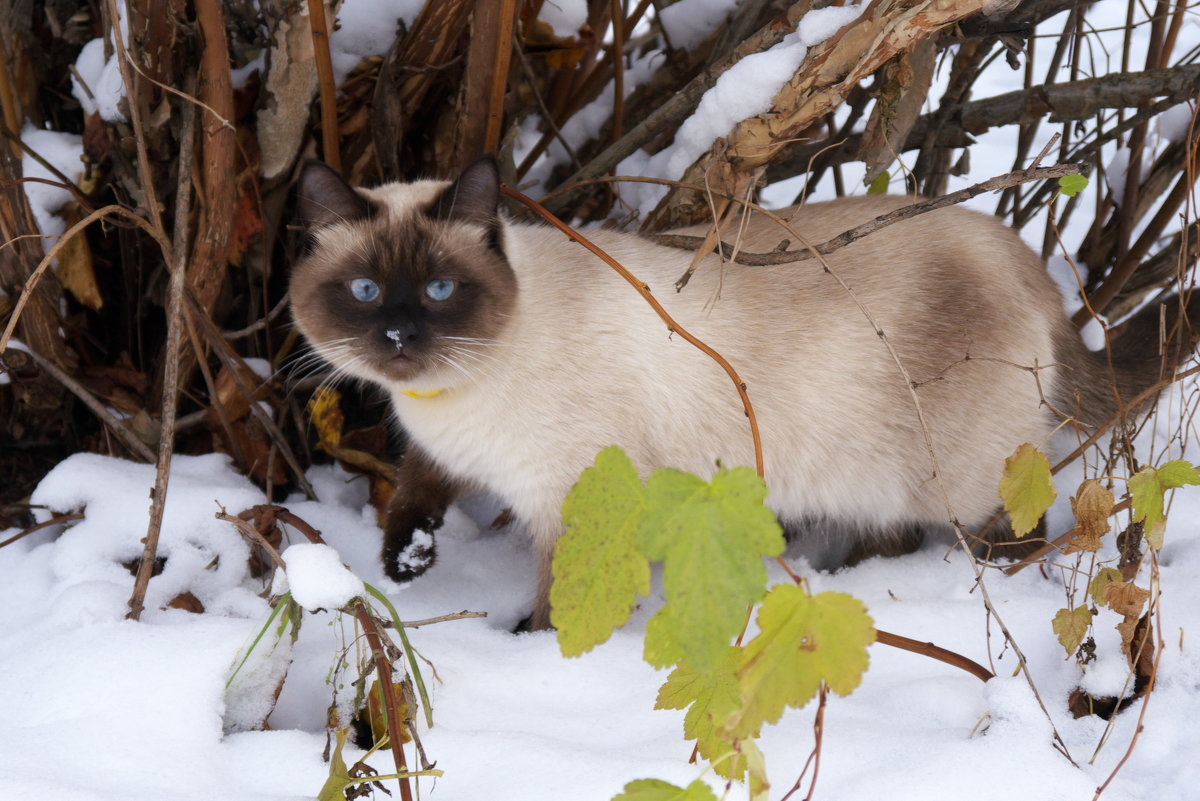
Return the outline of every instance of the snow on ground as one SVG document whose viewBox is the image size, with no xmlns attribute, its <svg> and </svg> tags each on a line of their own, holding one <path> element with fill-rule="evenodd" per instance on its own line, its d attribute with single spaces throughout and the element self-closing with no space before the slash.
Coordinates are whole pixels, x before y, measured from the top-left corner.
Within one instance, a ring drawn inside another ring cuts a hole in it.
<svg viewBox="0 0 1200 801">
<path fill-rule="evenodd" d="M 266 696 L 243 671 L 228 691 L 224 684 L 270 613 L 245 565 L 246 547 L 231 526 L 213 517 L 221 506 L 235 513 L 264 499 L 219 456 L 176 457 L 160 549 L 168 561 L 151 585 L 147 611 L 139 624 L 122 619 L 133 578 L 121 564 L 135 556 L 145 527 L 153 467 L 83 453 L 59 465 L 39 486 L 34 500 L 60 512 L 84 508 L 86 518 L 63 532 L 44 530 L 0 550 L 0 794 L 0 798 L 39 797 L 63 801 L 312 798 L 323 783 L 324 714 L 334 694 L 329 680 L 355 630 L 345 617 L 327 611 L 306 615 L 269 731 L 243 731 Z M 380 540 L 362 481 L 328 465 L 310 471 L 321 502 L 293 498 L 286 506 L 318 529 L 359 578 L 386 590 L 403 618 L 418 619 L 464 610 L 487 611 L 488 618 L 455 620 L 410 631 L 432 693 L 435 725 L 421 736 L 443 777 L 421 789 L 432 799 L 608 799 L 635 778 L 654 777 L 685 785 L 701 774 L 681 736 L 682 712 L 652 710 L 663 674 L 640 659 L 644 623 L 660 602 L 657 588 L 611 641 L 579 659 L 561 658 L 552 633 L 509 634 L 531 606 L 534 568 L 520 531 L 490 531 L 495 506 L 479 501 L 452 509 L 440 538 L 440 560 L 425 576 L 402 588 L 383 578 L 377 556 Z M 1049 620 L 1064 603 L 1064 573 L 1028 570 L 1012 578 L 990 575 L 986 584 L 1029 662 L 1048 720 L 994 629 L 989 647 L 982 605 L 966 562 L 937 545 L 903 558 L 874 560 L 834 573 L 813 573 L 799 557 L 791 562 L 819 590 L 845 591 L 865 601 L 880 628 L 941 645 L 993 666 L 999 678 L 986 685 L 955 668 L 880 645 L 871 647 L 871 667 L 857 692 L 829 700 L 817 797 L 844 801 L 888 799 L 1087 799 L 1120 761 L 1138 723 L 1140 703 L 1118 717 L 1106 740 L 1103 720 L 1070 718 L 1064 697 L 1083 680 L 1094 691 L 1116 690 L 1127 677 L 1112 630 L 1117 618 L 1096 621 L 1100 658 L 1084 678 L 1054 639 Z M 1103 798 L 1187 801 L 1200 781 L 1200 765 L 1185 756 L 1200 736 L 1200 647 L 1192 635 L 1200 621 L 1200 489 L 1177 495 L 1162 559 L 1163 664 L 1136 749 Z M 792 785 L 813 744 L 811 705 L 766 730 L 762 741 L 777 800 Z M 293 531 L 284 558 L 308 562 L 296 590 L 329 578 L 341 584 L 305 605 L 333 604 L 353 592 L 353 581 Z M 161 606 L 184 589 L 192 591 L 209 609 L 203 616 Z M 1064 740 L 1078 768 L 1052 747 L 1052 724 Z M 388 773 L 390 756 L 376 753 L 370 764 Z M 1060 508 L 1051 529 L 1067 525 Z"/>
</svg>

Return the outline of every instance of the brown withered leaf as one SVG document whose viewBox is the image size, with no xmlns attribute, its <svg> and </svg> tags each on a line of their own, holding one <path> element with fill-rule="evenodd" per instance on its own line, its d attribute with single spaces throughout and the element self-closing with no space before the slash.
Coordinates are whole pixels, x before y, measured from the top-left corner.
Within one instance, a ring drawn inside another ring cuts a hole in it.
<svg viewBox="0 0 1200 801">
<path fill-rule="evenodd" d="M 1114 503 L 1114 497 L 1111 491 L 1095 479 L 1087 479 L 1081 484 L 1077 495 L 1070 498 L 1071 507 L 1077 522 L 1071 533 L 1071 538 L 1062 551 L 1067 554 L 1080 551 L 1097 552 L 1101 546 L 1101 539 L 1110 530 L 1109 519 Z"/>
<path fill-rule="evenodd" d="M 79 232 L 64 241 L 58 256 L 58 265 L 55 272 L 62 285 L 83 305 L 95 311 L 99 311 L 103 307 L 104 303 L 95 275 L 92 254 L 84 232 Z M 62 213 L 68 228 L 81 220 L 78 209 L 72 203 Z"/>
<path fill-rule="evenodd" d="M 231 264 L 239 267 L 243 266 L 247 253 L 260 243 L 264 230 L 264 225 L 260 210 L 260 202 L 258 186 L 256 179 L 257 167 L 249 167 L 238 174 L 234 214 L 229 246 L 228 259 Z"/>
<path fill-rule="evenodd" d="M 167 606 L 171 608 L 180 609 L 185 611 L 199 614 L 204 612 L 205 608 L 201 602 L 193 593 L 185 591 L 168 602 Z"/>
<path fill-rule="evenodd" d="M 1137 586 L 1130 581 L 1112 581 L 1104 587 L 1103 594 L 1108 606 L 1124 618 L 1116 627 L 1121 636 L 1122 649 L 1130 663 L 1131 668 L 1136 668 L 1139 651 L 1145 651 L 1150 644 L 1141 640 L 1145 633 L 1138 636 L 1143 609 L 1150 596 L 1150 591 Z"/>
<path fill-rule="evenodd" d="M 556 69 L 572 69 L 580 63 L 586 53 L 584 43 L 575 37 L 562 37 L 556 36 L 552 27 L 542 20 L 534 20 L 523 26 L 525 33 L 524 45 L 527 52 L 540 55 L 545 59 L 547 66 Z"/>
<path fill-rule="evenodd" d="M 250 400 L 261 401 L 266 399 L 269 393 L 268 385 L 259 376 L 246 366 L 237 364 L 237 376 L 245 386 L 252 388 L 249 399 L 241 389 L 228 366 L 222 366 L 215 379 L 215 396 L 210 400 L 213 406 L 221 404 L 229 421 L 237 421 L 243 419 L 250 413 Z M 210 423 L 215 430 L 219 425 L 219 416 L 210 408 Z"/>
</svg>

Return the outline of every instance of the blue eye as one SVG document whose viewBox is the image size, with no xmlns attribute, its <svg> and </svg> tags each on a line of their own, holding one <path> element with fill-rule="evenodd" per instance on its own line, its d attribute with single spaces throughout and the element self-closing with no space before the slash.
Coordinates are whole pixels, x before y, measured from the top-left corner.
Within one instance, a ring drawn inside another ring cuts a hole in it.
<svg viewBox="0 0 1200 801">
<path fill-rule="evenodd" d="M 350 292 L 355 299 L 361 302 L 371 302 L 378 298 L 380 294 L 380 288 L 373 280 L 365 278 L 357 278 L 352 280 L 347 284 Z"/>
<path fill-rule="evenodd" d="M 428 283 L 425 289 L 426 295 L 434 301 L 445 301 L 450 297 L 455 288 L 455 281 L 447 279 L 437 279 Z"/>
</svg>

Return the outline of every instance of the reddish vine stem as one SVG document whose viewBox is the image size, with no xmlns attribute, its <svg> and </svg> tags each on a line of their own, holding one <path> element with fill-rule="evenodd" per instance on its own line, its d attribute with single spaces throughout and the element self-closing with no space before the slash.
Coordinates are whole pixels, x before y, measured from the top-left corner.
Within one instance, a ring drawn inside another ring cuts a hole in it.
<svg viewBox="0 0 1200 801">
<path fill-rule="evenodd" d="M 923 642 L 884 631 L 876 629 L 876 638 L 879 643 L 928 657 L 962 669 L 985 682 L 995 677 L 993 673 L 981 665 L 962 655 L 940 647 L 929 642 Z"/>
<path fill-rule="evenodd" d="M 380 687 L 386 710 L 388 735 L 397 773 L 404 774 L 408 771 L 400 735 L 404 729 L 395 694 L 395 689 L 390 662 L 383 647 L 375 622 L 363 601 L 359 600 L 354 605 L 355 612 L 369 644 L 379 677 Z M 411 788 L 407 776 L 402 776 L 398 779 L 402 801 L 412 801 Z"/>
<path fill-rule="evenodd" d="M 794 785 L 779 801 L 785 801 L 798 791 L 811 764 L 813 768 L 813 774 L 808 793 L 806 795 L 804 801 L 811 801 L 814 793 L 819 770 L 824 728 L 824 714 L 827 707 L 828 687 L 823 681 L 819 687 L 818 706 L 813 722 L 814 738 L 814 746 L 801 772 Z"/>
<path fill-rule="evenodd" d="M 764 468 L 760 434 L 755 414 L 748 395 L 746 385 L 732 366 L 716 351 L 688 332 L 674 320 L 653 295 L 649 287 L 599 247 L 560 220 L 536 201 L 521 193 L 506 186 L 500 186 L 503 194 L 520 202 L 564 233 L 568 238 L 591 252 L 611 267 L 635 289 L 667 325 L 668 331 L 679 336 L 714 360 L 728 375 L 733 382 L 741 399 L 750 426 L 758 476 L 764 478 Z"/>
</svg>

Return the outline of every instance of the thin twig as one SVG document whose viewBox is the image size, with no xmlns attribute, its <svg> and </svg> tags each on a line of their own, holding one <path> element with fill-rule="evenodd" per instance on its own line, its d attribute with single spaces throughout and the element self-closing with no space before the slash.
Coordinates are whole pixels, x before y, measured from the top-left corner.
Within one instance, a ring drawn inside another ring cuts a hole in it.
<svg viewBox="0 0 1200 801">
<path fill-rule="evenodd" d="M 649 287 L 597 246 L 577 231 L 566 225 L 540 204 L 521 193 L 502 185 L 501 190 L 504 195 L 519 201 L 564 233 L 568 238 L 591 252 L 611 267 L 635 289 L 666 324 L 670 332 L 675 333 L 714 360 L 727 374 L 733 382 L 740 397 L 749 422 L 755 455 L 757 475 L 761 478 L 765 477 L 760 433 L 755 414 L 748 395 L 746 385 L 735 370 L 723 356 L 677 324 L 651 293 Z"/>
<path fill-rule="evenodd" d="M 148 463 L 154 463 L 155 453 L 143 442 L 90 392 L 50 360 L 28 348 L 27 353 L 40 369 L 47 373 L 83 402 L 117 437 L 127 448 Z"/>
<path fill-rule="evenodd" d="M 161 420 L 155 480 L 142 558 L 139 564 L 126 618 L 138 620 L 144 607 L 143 602 L 153 570 L 168 490 L 174 443 L 174 431 L 179 392 L 178 383 L 182 319 L 187 272 L 187 256 L 189 249 L 192 188 L 191 177 L 195 141 L 194 130 L 195 114 L 193 105 L 185 104 L 183 109 L 172 249 L 174 258 L 170 265 L 167 310 L 167 339 L 165 355 Z"/>
<path fill-rule="evenodd" d="M 478 618 L 486 618 L 489 613 L 464 610 L 456 613 L 452 613 L 431 618 L 412 621 L 403 621 L 402 624 L 405 628 L 418 628 L 424 626 L 461 619 Z"/>
<path fill-rule="evenodd" d="M 216 518 L 233 524 L 245 538 L 251 541 L 266 552 L 279 569 L 286 571 L 286 564 L 278 550 L 261 534 L 255 526 L 245 519 L 228 514 L 224 507 L 220 507 L 220 511 L 215 514 Z"/>
<path fill-rule="evenodd" d="M 120 215 L 129 219 L 148 233 L 157 241 L 165 258 L 169 261 L 172 250 L 161 229 L 157 229 L 136 213 L 122 206 L 113 204 L 106 206 L 91 213 L 68 229 L 50 249 L 27 280 L 11 314 L 9 321 L 0 337 L 0 353 L 4 352 L 23 310 L 29 301 L 43 275 L 71 239 L 96 220 L 112 215 Z"/>
<path fill-rule="evenodd" d="M 80 513 L 58 515 L 54 516 L 47 520 L 28 527 L 19 532 L 15 535 L 4 540 L 0 541 L 0 549 L 36 532 L 54 525 L 81 520 L 85 518 L 85 514 Z M 469 613 L 472 614 L 485 614 L 483 613 Z"/>
<path fill-rule="evenodd" d="M 286 293 L 270 311 L 266 316 L 237 331 L 223 331 L 222 336 L 229 341 L 234 341 L 244 338 L 264 329 L 289 307 L 290 299 L 290 294 Z"/>
<path fill-rule="evenodd" d="M 165 231 L 151 171 L 141 110 L 136 86 L 131 69 L 132 60 L 123 41 L 119 23 L 120 17 L 115 0 L 107 0 L 107 5 L 111 27 L 110 33 L 116 48 L 118 67 L 125 90 L 125 95 L 134 133 L 134 142 L 137 154 L 137 164 L 141 189 L 143 193 L 151 226 L 160 232 Z"/>
<path fill-rule="evenodd" d="M 942 208 L 961 203 L 981 194 L 1028 182 L 1079 174 L 1083 171 L 1083 165 L 1065 164 L 1050 167 L 1021 170 L 1004 174 L 952 193 L 900 208 L 855 227 L 811 248 L 804 247 L 793 250 L 780 250 L 764 253 L 740 252 L 732 261 L 749 266 L 769 266 L 798 262 L 814 258 L 818 255 L 828 255 L 868 235 L 901 221 Z M 665 246 L 693 250 L 705 244 L 704 237 L 675 234 L 653 234 L 645 236 L 651 241 Z M 712 252 L 729 252 L 733 248 L 728 244 L 720 241 Z"/>
</svg>

